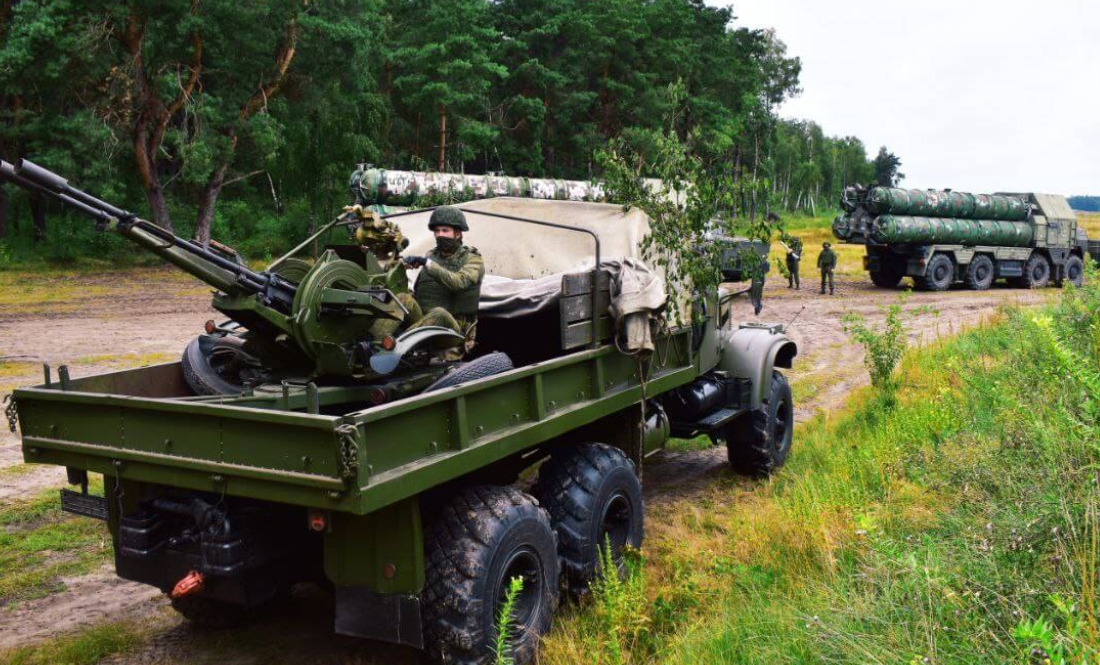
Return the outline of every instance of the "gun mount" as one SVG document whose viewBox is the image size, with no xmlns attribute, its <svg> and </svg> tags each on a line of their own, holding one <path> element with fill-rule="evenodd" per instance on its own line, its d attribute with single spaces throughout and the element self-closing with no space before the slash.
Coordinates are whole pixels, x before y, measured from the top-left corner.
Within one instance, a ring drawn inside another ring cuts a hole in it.
<svg viewBox="0 0 1100 665">
<path fill-rule="evenodd" d="M 253 384 L 291 380 L 374 380 L 394 372 L 404 359 L 406 366 L 428 365 L 427 353 L 414 353 L 432 339 L 462 337 L 446 328 L 419 328 L 413 348 L 395 336 L 409 314 L 397 295 L 408 291 L 408 281 L 399 258 L 404 241 L 396 225 L 359 206 L 353 206 L 264 271 L 251 270 L 234 250 L 214 241 L 206 245 L 180 237 L 131 213 L 71 186 L 66 179 L 23 158 L 14 164 L 0 160 L 0 179 L 57 202 L 95 219 L 97 229 L 116 233 L 214 287 L 212 306 L 233 321 L 220 327 L 208 324 L 206 337 L 194 340 L 203 353 L 184 353 L 185 375 L 198 394 L 212 394 L 243 390 Z M 329 245 L 313 262 L 294 256 L 337 226 L 350 227 L 357 244 Z M 220 359 L 205 381 L 194 362 Z"/>
</svg>

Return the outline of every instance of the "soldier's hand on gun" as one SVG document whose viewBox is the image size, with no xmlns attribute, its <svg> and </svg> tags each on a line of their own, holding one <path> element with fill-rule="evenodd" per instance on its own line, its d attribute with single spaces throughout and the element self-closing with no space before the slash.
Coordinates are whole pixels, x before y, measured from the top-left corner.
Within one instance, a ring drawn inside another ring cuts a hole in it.
<svg viewBox="0 0 1100 665">
<path fill-rule="evenodd" d="M 406 268 L 411 269 L 418 269 L 424 267 L 427 261 L 426 257 L 413 255 L 411 256 L 406 256 L 401 258 Z"/>
</svg>

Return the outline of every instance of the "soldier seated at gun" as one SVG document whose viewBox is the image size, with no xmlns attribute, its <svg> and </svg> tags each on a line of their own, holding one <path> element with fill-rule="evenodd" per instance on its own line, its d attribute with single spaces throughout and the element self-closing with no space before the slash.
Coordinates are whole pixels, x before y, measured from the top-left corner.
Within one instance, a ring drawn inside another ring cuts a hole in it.
<svg viewBox="0 0 1100 665">
<path fill-rule="evenodd" d="M 452 329 L 466 337 L 465 345 L 451 346 L 439 350 L 443 360 L 458 360 L 473 347 L 477 321 L 477 314 L 482 281 L 484 277 L 484 262 L 477 249 L 463 244 L 463 233 L 469 229 L 464 213 L 458 207 L 444 206 L 434 210 L 427 225 L 436 238 L 436 247 L 425 256 L 405 256 L 403 260 L 407 268 L 421 270 L 414 287 L 412 298 L 401 298 L 409 311 L 410 329 L 428 326 L 440 326 Z"/>
</svg>

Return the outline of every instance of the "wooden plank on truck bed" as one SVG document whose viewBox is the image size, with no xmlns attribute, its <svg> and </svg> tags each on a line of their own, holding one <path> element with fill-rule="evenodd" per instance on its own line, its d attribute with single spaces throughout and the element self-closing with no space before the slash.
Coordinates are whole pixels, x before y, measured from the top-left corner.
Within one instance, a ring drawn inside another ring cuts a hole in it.
<svg viewBox="0 0 1100 665">
<path fill-rule="evenodd" d="M 560 302 L 562 323 L 567 324 L 575 323 L 584 320 L 590 320 L 592 315 L 592 297 L 590 293 L 581 295 L 562 297 Z M 601 315 L 605 315 L 610 305 L 610 294 L 606 290 L 596 294 L 596 310 Z"/>
<path fill-rule="evenodd" d="M 566 297 L 591 293 L 592 291 L 592 271 L 568 274 L 563 276 L 562 283 L 562 298 Z M 599 291 L 610 291 L 610 274 L 606 271 L 601 271 L 599 279 Z"/>
</svg>

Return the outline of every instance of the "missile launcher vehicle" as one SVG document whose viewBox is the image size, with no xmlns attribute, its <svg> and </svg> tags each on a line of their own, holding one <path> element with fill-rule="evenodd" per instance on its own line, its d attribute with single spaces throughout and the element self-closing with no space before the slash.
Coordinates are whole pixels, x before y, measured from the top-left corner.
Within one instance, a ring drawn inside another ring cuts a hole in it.
<svg viewBox="0 0 1100 665">
<path fill-rule="evenodd" d="M 843 242 L 866 246 L 864 266 L 877 286 L 896 288 L 904 277 L 910 277 L 918 290 L 942 291 L 958 283 L 975 290 L 986 290 L 1003 277 L 1011 287 L 1038 288 L 1067 281 L 1079 285 L 1083 278 L 1085 257 L 1091 253 L 1086 231 L 1077 225 L 1076 215 L 1062 196 L 1036 193 L 979 195 L 947 190 L 908 190 L 899 188 L 854 186 L 845 189 L 841 203 L 845 212 L 833 222 L 833 234 Z"/>
<path fill-rule="evenodd" d="M 790 369 L 798 349 L 779 324 L 734 323 L 731 290 L 666 293 L 663 266 L 644 267 L 641 242 L 650 229 L 646 214 L 613 204 L 500 197 L 461 205 L 487 270 L 478 308 L 478 346 L 468 360 L 447 366 L 417 358 L 422 342 L 407 337 L 399 297 L 405 278 L 392 263 L 408 235 L 410 252 L 427 246 L 429 209 L 378 217 L 353 208 L 333 228 L 344 238 L 310 258 L 288 257 L 261 271 L 248 270 L 228 249 L 191 243 L 69 186 L 63 179 L 24 162 L 1 167 L 4 179 L 64 202 L 216 287 L 215 306 L 234 321 L 211 330 L 205 344 L 240 361 L 216 362 L 227 385 L 204 394 L 191 383 L 188 360 L 80 377 L 46 367 L 42 385 L 16 389 L 5 411 L 28 463 L 64 466 L 73 489 L 61 490 L 62 510 L 106 521 L 118 576 L 165 591 L 173 608 L 197 626 L 223 627 L 264 616 L 258 610 L 302 582 L 332 588 L 336 633 L 422 648 L 438 663 L 495 664 L 496 624 L 512 579 L 524 581 L 514 601 L 507 657 L 519 665 L 531 664 L 563 590 L 582 591 L 599 574 L 602 546 L 620 563 L 627 547 L 640 547 L 644 536 L 643 465 L 671 439 L 704 436 L 726 447 L 732 469 L 762 476 L 778 470 L 791 452 L 795 404 L 782 368 Z M 102 475 L 104 495 L 89 491 L 89 474 Z M 530 468 L 536 482 L 516 482 Z M 634 346 L 638 333 L 650 346 Z"/>
</svg>

